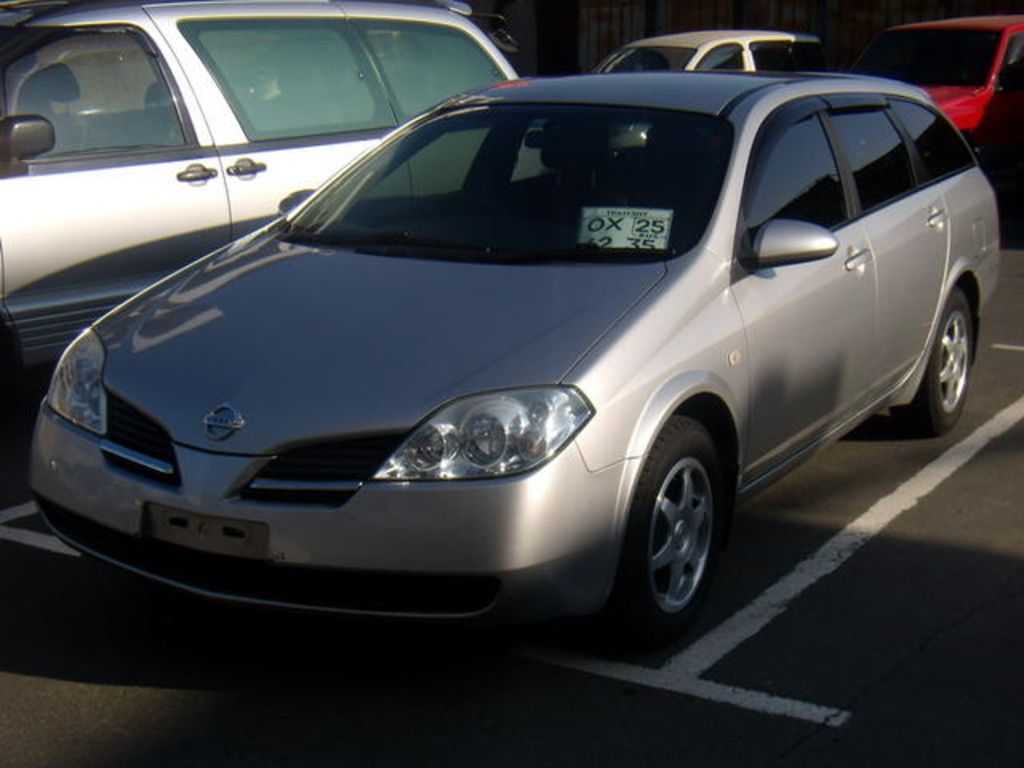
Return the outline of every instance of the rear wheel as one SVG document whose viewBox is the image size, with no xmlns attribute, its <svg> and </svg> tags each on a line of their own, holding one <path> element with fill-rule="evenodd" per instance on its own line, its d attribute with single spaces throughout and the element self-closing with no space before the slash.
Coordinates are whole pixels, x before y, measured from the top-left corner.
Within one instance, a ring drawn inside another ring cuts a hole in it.
<svg viewBox="0 0 1024 768">
<path fill-rule="evenodd" d="M 647 646 L 663 642 L 679 634 L 691 621 L 706 595 L 717 562 L 731 508 L 732 490 L 724 488 L 722 468 L 712 437 L 701 423 L 687 417 L 675 416 L 666 426 L 645 462 L 630 511 L 615 586 L 606 613 L 619 640 L 633 646 Z"/>
<path fill-rule="evenodd" d="M 954 288 L 943 311 L 937 334 L 931 349 L 925 374 L 914 400 L 902 414 L 916 433 L 927 436 L 938 436 L 950 431 L 958 421 L 966 401 L 974 349 L 973 326 L 970 306 L 963 292 Z"/>
</svg>

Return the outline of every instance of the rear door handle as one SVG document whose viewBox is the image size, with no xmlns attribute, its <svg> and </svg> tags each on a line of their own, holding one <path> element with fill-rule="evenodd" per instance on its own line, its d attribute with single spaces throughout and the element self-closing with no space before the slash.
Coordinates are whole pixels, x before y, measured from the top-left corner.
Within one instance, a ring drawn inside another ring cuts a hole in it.
<svg viewBox="0 0 1024 768">
<path fill-rule="evenodd" d="M 933 229 L 941 230 L 946 222 L 946 214 L 944 210 L 939 208 L 934 207 L 929 209 L 928 215 L 926 222 L 929 227 Z"/>
<path fill-rule="evenodd" d="M 851 247 L 848 251 L 848 256 L 844 264 L 846 271 L 851 272 L 856 270 L 862 272 L 864 268 L 871 259 L 872 255 L 870 248 L 857 249 L 856 247 Z"/>
<path fill-rule="evenodd" d="M 217 176 L 217 170 L 205 166 L 200 163 L 190 164 L 184 171 L 178 173 L 176 177 L 180 182 L 200 182 L 208 180 Z"/>
<path fill-rule="evenodd" d="M 230 175 L 235 177 L 248 176 L 252 176 L 267 170 L 266 164 L 254 161 L 250 158 L 241 158 L 234 164 L 228 167 L 225 171 Z"/>
</svg>

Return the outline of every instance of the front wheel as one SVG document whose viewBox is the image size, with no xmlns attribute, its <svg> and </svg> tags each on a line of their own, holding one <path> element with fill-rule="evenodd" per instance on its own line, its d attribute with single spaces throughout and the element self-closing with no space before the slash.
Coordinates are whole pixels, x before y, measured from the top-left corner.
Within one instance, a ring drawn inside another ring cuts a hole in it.
<svg viewBox="0 0 1024 768">
<path fill-rule="evenodd" d="M 904 415 L 915 432 L 925 436 L 937 436 L 949 432 L 958 421 L 966 400 L 974 351 L 973 326 L 970 305 L 961 289 L 954 289 L 944 307 L 936 337 L 929 355 L 926 372 L 914 400 L 906 409 Z"/>
<path fill-rule="evenodd" d="M 606 613 L 619 640 L 635 646 L 647 646 L 663 642 L 679 634 L 691 621 L 705 597 L 716 565 L 732 503 L 733 491 L 725 486 L 721 464 L 712 438 L 704 426 L 691 418 L 674 416 L 662 431 L 643 467 L 628 518 L 616 582 Z"/>
</svg>

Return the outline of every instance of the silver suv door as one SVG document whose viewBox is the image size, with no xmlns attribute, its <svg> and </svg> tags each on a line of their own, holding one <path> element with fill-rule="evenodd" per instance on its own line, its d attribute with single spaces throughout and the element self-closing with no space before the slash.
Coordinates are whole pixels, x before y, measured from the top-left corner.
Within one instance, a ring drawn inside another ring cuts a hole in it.
<svg viewBox="0 0 1024 768">
<path fill-rule="evenodd" d="M 315 188 L 402 121 L 459 92 L 507 78 L 514 73 L 476 38 L 458 26 L 393 16 L 416 12 L 401 5 L 375 19 L 350 19 L 328 4 L 323 10 L 254 15 L 252 11 L 223 9 L 184 17 L 174 6 L 153 6 L 148 11 L 191 71 L 199 89 L 225 165 L 236 236 L 277 215 L 279 201 L 296 190 Z"/>
<path fill-rule="evenodd" d="M 870 401 L 875 365 L 876 274 L 874 262 L 861 226 L 851 222 L 847 196 L 819 114 L 797 104 L 792 115 L 781 114 L 759 137 L 744 195 L 744 219 L 751 243 L 761 227 L 773 220 L 785 219 L 809 222 L 827 228 L 839 242 L 838 250 L 826 259 L 739 273 L 732 288 L 747 332 L 751 388 L 747 483 L 778 465 L 862 409 Z"/>
<path fill-rule="evenodd" d="M 193 124 L 179 106 L 181 101 L 156 52 L 140 32 L 124 28 L 31 30 L 38 43 L 1 63 L 5 98 L 4 114 L 40 114 L 53 124 L 56 142 L 53 150 L 27 162 L 27 167 L 0 179 L 0 244 L 2 248 L 4 304 L 18 336 L 25 365 L 54 358 L 78 330 L 152 280 L 210 251 L 228 239 L 229 214 L 223 177 L 214 151 L 198 144 Z"/>
<path fill-rule="evenodd" d="M 894 386 L 924 353 L 938 307 L 949 249 L 948 215 L 940 184 L 917 188 L 910 154 L 896 127 L 884 109 L 840 111 L 830 117 L 841 149 L 851 170 L 865 229 L 874 256 L 878 277 L 879 362 L 883 386 Z"/>
</svg>

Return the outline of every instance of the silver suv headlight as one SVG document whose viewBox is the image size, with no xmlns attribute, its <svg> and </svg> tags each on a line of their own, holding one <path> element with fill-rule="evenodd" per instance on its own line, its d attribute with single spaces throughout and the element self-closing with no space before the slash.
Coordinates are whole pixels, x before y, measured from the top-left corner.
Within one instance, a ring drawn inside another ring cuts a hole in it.
<svg viewBox="0 0 1024 768">
<path fill-rule="evenodd" d="M 376 480 L 436 480 L 496 477 L 525 472 L 542 464 L 559 452 L 578 432 L 593 414 L 593 410 L 579 392 L 569 386 L 510 390 L 465 397 L 442 408 L 414 431 L 375 475 Z"/>
<path fill-rule="evenodd" d="M 105 350 L 99 338 L 90 330 L 86 330 L 66 349 L 56 367 L 47 396 L 48 405 L 58 414 L 75 424 L 99 435 L 104 435 L 106 431 L 106 397 L 102 381 L 102 375 L 105 358 Z"/>
</svg>

